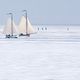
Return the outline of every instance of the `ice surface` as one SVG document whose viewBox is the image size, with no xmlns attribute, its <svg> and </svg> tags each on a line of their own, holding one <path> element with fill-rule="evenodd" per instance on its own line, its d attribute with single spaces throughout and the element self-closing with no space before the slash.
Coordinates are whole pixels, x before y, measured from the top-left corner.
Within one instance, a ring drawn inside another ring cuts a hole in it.
<svg viewBox="0 0 80 80">
<path fill-rule="evenodd" d="M 5 39 L 4 37 L 0 36 L 1 40 L 0 38 L 0 80 L 80 80 L 80 36 L 79 29 L 73 28 L 71 28 L 71 31 L 66 31 L 66 28 L 59 29 L 59 28 L 50 28 L 46 31 L 40 31 L 36 34 L 31 35 L 31 37 L 30 38 L 26 38 L 12 39 Z"/>
</svg>

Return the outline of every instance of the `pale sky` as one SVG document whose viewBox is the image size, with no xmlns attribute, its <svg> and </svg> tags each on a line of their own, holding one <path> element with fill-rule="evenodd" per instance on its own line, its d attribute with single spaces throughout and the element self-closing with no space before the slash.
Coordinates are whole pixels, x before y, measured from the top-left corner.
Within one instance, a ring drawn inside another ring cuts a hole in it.
<svg viewBox="0 0 80 80">
<path fill-rule="evenodd" d="M 28 16 L 32 24 L 80 24 L 80 0 L 0 0 L 0 24 L 4 25 L 3 24 L 5 23 L 6 19 L 8 16 L 9 15 L 5 15 L 9 12 L 13 12 L 14 16 L 14 19 L 17 23 L 17 25 L 19 21 L 21 16 L 22 16 L 23 12 L 22 14 L 22 10 L 26 9 L 28 12 Z"/>
</svg>

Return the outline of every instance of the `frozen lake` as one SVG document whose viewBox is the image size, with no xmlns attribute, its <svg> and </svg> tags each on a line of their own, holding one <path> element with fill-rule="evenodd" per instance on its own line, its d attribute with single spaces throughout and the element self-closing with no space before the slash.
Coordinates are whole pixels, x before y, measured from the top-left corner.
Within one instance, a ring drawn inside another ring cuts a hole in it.
<svg viewBox="0 0 80 80">
<path fill-rule="evenodd" d="M 30 38 L 26 38 L 22 39 L 23 38 L 15 39 L 6 39 L 1 38 L 0 41 L 0 80 L 80 80 L 80 36 L 79 29 L 77 29 L 77 30 L 73 28 L 73 31 L 71 28 L 71 31 L 65 31 L 65 29 L 55 29 L 43 32 L 42 31 L 37 33 L 37 34 L 32 35 Z"/>
</svg>

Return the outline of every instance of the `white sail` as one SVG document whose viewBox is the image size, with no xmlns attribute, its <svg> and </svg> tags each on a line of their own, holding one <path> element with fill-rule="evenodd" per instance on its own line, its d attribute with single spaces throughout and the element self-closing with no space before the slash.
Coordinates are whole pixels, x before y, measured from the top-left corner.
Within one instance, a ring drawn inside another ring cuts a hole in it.
<svg viewBox="0 0 80 80">
<path fill-rule="evenodd" d="M 11 30 L 11 19 L 10 17 L 7 21 L 7 22 L 4 28 L 3 33 L 7 35 L 12 33 Z M 13 20 L 13 34 L 16 35 L 18 34 L 18 30 Z"/>
<path fill-rule="evenodd" d="M 21 18 L 20 24 L 19 22 L 19 33 L 27 34 L 26 33 L 26 19 L 23 15 Z M 30 22 L 28 18 L 27 19 L 27 33 L 30 34 L 35 33 L 35 31 Z"/>
</svg>

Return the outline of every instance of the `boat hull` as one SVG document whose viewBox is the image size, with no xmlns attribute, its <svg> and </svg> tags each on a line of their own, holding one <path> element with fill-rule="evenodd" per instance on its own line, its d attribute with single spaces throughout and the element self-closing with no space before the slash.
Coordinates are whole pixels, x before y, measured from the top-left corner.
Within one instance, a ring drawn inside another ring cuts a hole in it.
<svg viewBox="0 0 80 80">
<path fill-rule="evenodd" d="M 30 34 L 24 34 L 22 33 L 18 36 L 26 36 L 30 37 Z"/>
<path fill-rule="evenodd" d="M 15 35 L 6 35 L 6 38 L 19 38 Z"/>
</svg>

